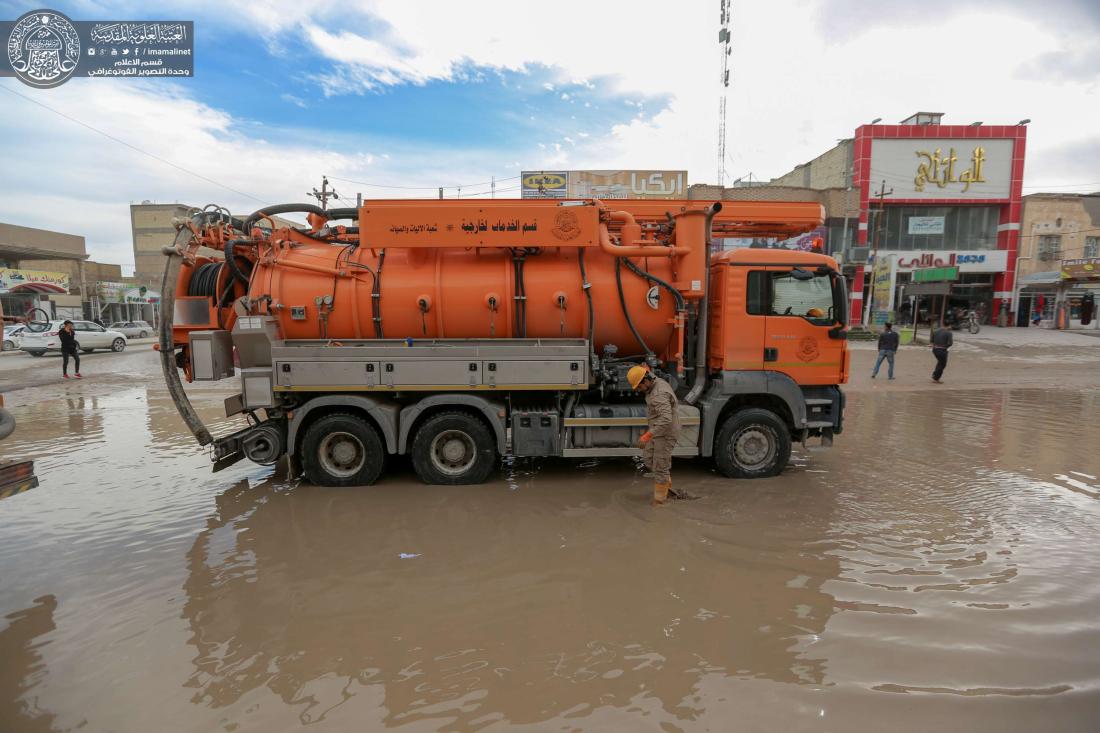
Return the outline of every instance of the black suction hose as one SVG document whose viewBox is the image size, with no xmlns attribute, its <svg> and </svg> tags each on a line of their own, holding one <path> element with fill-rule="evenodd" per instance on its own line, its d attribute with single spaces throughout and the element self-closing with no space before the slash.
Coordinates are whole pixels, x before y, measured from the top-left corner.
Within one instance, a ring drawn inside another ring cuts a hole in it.
<svg viewBox="0 0 1100 733">
<path fill-rule="evenodd" d="M 292 203 L 265 207 L 254 212 L 246 219 L 243 225 L 242 230 L 244 234 L 249 235 L 255 223 L 266 216 L 288 213 L 312 213 L 323 217 L 327 219 L 330 218 L 329 213 L 317 206 L 311 204 L 301 203 Z"/>
<path fill-rule="evenodd" d="M 667 282 L 645 270 L 643 270 L 636 265 L 629 259 L 623 258 L 624 264 L 633 272 L 639 276 L 658 285 L 668 291 L 673 297 L 676 303 L 676 310 L 680 312 L 686 311 L 686 305 L 682 294 Z"/>
<path fill-rule="evenodd" d="M 629 313 L 622 285 L 621 272 L 621 263 L 623 258 L 616 256 L 615 265 L 615 274 L 618 293 L 621 308 L 628 326 L 631 332 L 639 344 L 646 353 L 647 360 L 654 356 L 654 352 L 648 347 L 635 327 Z"/>
<path fill-rule="evenodd" d="M 383 248 L 379 254 L 377 268 L 374 279 L 374 286 L 372 290 L 372 315 L 375 328 L 376 337 L 380 339 L 384 338 L 384 334 L 380 310 L 381 286 L 381 279 L 386 252 Z"/>
<path fill-rule="evenodd" d="M 255 243 L 251 240 L 247 239 L 237 239 L 226 242 L 223 249 L 224 250 L 225 262 L 232 276 L 247 288 L 249 284 L 251 270 L 249 273 L 245 273 L 238 267 L 234 253 L 234 247 L 237 245 L 251 245 Z"/>
</svg>

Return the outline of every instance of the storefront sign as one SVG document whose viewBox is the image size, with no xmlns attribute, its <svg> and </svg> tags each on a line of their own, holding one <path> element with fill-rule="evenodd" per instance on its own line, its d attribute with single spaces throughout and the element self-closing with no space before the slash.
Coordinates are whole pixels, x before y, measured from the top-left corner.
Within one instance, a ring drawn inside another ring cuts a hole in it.
<svg viewBox="0 0 1100 733">
<path fill-rule="evenodd" d="M 959 139 L 941 138 L 883 139 L 877 138 L 872 141 L 871 168 L 875 179 L 884 178 L 887 186 L 894 189 L 893 199 L 949 199 L 972 200 L 1006 199 L 1010 197 L 1011 170 L 1014 141 L 1010 139 Z"/>
<path fill-rule="evenodd" d="M 144 286 L 137 287 L 123 283 L 111 282 L 98 282 L 97 287 L 97 294 L 104 303 L 120 303 L 151 304 L 160 302 L 160 293 L 149 290 Z"/>
<path fill-rule="evenodd" d="M 19 292 L 62 293 L 68 293 L 70 285 L 70 276 L 65 273 L 29 270 L 9 269 L 0 268 L 0 293 Z"/>
<path fill-rule="evenodd" d="M 1100 279 L 1100 258 L 1086 258 L 1082 259 L 1061 260 L 1061 277 L 1064 279 Z"/>
<path fill-rule="evenodd" d="M 1007 267 L 1007 251 L 1003 250 L 953 251 L 918 251 L 898 253 L 898 268 L 904 272 L 920 268 L 957 266 L 960 272 L 967 273 L 988 272 L 986 273 L 1004 272 Z"/>
<path fill-rule="evenodd" d="M 959 268 L 954 266 L 949 267 L 939 267 L 915 269 L 912 273 L 911 282 L 918 283 L 924 283 L 950 281 L 954 281 L 958 280 Z"/>
<path fill-rule="evenodd" d="M 913 235 L 943 235 L 945 216 L 911 216 L 908 220 L 908 234 Z"/>
</svg>

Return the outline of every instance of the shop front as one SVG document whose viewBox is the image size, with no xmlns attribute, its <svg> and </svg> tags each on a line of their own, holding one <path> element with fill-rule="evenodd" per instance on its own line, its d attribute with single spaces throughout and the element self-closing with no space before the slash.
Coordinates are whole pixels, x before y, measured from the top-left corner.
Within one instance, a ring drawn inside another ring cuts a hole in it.
<svg viewBox="0 0 1100 733">
<path fill-rule="evenodd" d="M 1100 297 L 1100 258 L 1084 258 L 1081 259 L 1062 260 L 1060 274 L 1061 280 L 1056 321 L 1059 328 L 1100 330 L 1100 323 L 1097 319 L 1096 307 Z"/>
<path fill-rule="evenodd" d="M 51 318 L 55 317 L 56 307 L 52 299 L 62 302 L 67 302 L 70 283 L 69 275 L 65 273 L 7 268 L 0 268 L 0 306 L 5 320 L 16 320 L 28 318 L 33 310 L 37 308 L 44 310 Z"/>
<path fill-rule="evenodd" d="M 107 324 L 123 321 L 143 320 L 155 326 L 159 315 L 160 294 L 143 286 L 116 282 L 99 282 L 96 287 L 96 302 L 93 310 L 98 314 L 98 318 Z"/>
<path fill-rule="evenodd" d="M 941 125 L 937 114 L 916 115 L 899 125 L 864 125 L 857 129 L 853 144 L 854 183 L 860 192 L 860 215 L 856 245 L 867 250 L 869 263 L 878 255 L 897 255 L 896 290 L 901 291 L 915 268 L 959 267 L 959 279 L 951 286 L 951 307 L 977 311 L 985 323 L 997 324 L 999 311 L 1010 301 L 1013 289 L 1021 207 L 1023 161 L 1026 130 L 1025 126 Z M 853 314 L 861 313 L 860 291 L 870 288 L 869 268 L 857 262 L 853 274 Z"/>
</svg>

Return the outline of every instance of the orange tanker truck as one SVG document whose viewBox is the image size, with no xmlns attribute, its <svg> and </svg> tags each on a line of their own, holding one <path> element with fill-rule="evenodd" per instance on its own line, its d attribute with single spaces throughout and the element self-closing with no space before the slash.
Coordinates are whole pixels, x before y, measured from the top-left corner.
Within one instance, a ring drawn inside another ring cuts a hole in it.
<svg viewBox="0 0 1100 733">
<path fill-rule="evenodd" d="M 165 271 L 159 349 L 165 378 L 181 416 L 201 444 L 212 445 L 215 470 L 243 458 L 269 465 L 287 455 L 292 470 L 321 485 L 365 485 L 378 479 L 389 456 L 409 453 L 419 478 L 434 485 L 484 482 L 503 456 L 631 456 L 646 425 L 644 404 L 626 382 L 627 369 L 641 363 L 667 379 L 680 397 L 683 431 L 674 455 L 710 457 L 725 476 L 750 478 L 777 475 L 788 463 L 792 442 L 817 437 L 827 446 L 841 429 L 848 364 L 846 287 L 833 259 L 818 253 L 772 249 L 713 250 L 712 237 L 791 236 L 821 225 L 824 210 L 816 203 L 595 200 L 372 200 L 354 208 L 324 210 L 307 204 L 272 205 L 242 220 L 213 205 L 179 222 Z M 248 427 L 214 438 L 188 401 L 182 382 L 234 379 L 239 364 L 240 392 L 226 400 L 226 415 L 247 415 Z M 274 215 L 304 213 L 307 225 L 289 228 Z"/>
</svg>

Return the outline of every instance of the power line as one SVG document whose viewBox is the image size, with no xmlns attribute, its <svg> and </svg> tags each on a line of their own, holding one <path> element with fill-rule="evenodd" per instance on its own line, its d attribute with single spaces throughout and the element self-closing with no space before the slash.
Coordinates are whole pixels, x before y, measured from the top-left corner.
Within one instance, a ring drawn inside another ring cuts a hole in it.
<svg viewBox="0 0 1100 733">
<path fill-rule="evenodd" d="M 249 199 L 262 203 L 266 203 L 264 200 L 233 188 L 149 152 L 55 109 L 49 106 L 5 86 L 0 86 L 4 90 L 70 121 L 122 145 L 180 171 Z"/>
</svg>

